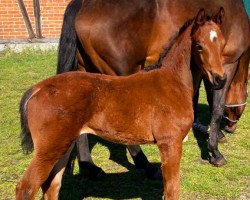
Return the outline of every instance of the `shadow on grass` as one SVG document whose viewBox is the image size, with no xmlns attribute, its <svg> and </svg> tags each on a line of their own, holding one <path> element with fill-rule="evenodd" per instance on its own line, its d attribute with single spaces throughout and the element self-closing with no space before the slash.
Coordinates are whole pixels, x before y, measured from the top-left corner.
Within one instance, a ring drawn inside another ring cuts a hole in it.
<svg viewBox="0 0 250 200">
<path fill-rule="evenodd" d="M 123 199 L 138 198 L 146 200 L 156 199 L 162 199 L 163 187 L 161 181 L 151 181 L 145 178 L 145 176 L 137 170 L 129 170 L 131 171 L 120 173 L 112 173 L 106 174 L 105 178 L 99 181 L 92 181 L 80 175 L 68 176 L 70 175 L 65 175 L 63 181 L 62 187 L 60 193 L 59 199 L 64 200 L 81 200 L 88 197 L 104 198 L 117 199 Z"/>
<path fill-rule="evenodd" d="M 93 181 L 88 178 L 87 179 L 88 175 L 85 171 L 81 174 L 74 175 L 70 174 L 65 174 L 62 183 L 62 187 L 60 192 L 59 200 L 81 200 L 88 197 L 93 198 L 95 197 L 98 198 L 123 199 L 138 198 L 146 200 L 156 199 L 162 199 L 163 191 L 162 181 L 157 181 L 147 180 L 144 170 L 136 169 L 134 165 L 129 162 L 126 153 L 126 149 L 124 145 L 115 144 L 104 140 L 98 137 L 91 135 L 88 136 L 90 150 L 98 143 L 108 148 L 110 152 L 110 159 L 129 170 L 128 172 L 116 173 L 109 173 L 105 175 L 102 179 L 97 181 Z M 76 160 L 76 149 L 75 147 L 72 158 Z M 155 166 L 160 167 L 160 163 L 156 163 Z"/>
<path fill-rule="evenodd" d="M 134 165 L 129 162 L 127 157 L 127 153 L 125 145 L 118 144 L 107 141 L 99 137 L 93 135 L 89 135 L 88 137 L 89 141 L 89 147 L 91 152 L 93 148 L 97 143 L 102 144 L 100 145 L 107 147 L 110 153 L 110 157 L 109 159 L 113 161 L 130 170 L 134 168 Z"/>
</svg>

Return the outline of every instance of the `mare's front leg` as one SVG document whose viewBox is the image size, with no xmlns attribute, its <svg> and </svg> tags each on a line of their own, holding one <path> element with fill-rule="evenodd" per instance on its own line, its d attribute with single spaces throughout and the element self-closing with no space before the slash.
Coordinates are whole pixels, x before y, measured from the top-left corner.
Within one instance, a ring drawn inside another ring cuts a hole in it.
<svg viewBox="0 0 250 200">
<path fill-rule="evenodd" d="M 212 116 L 209 133 L 208 148 L 212 155 L 210 162 L 212 164 L 219 167 L 225 165 L 227 162 L 223 155 L 222 155 L 218 149 L 218 144 L 220 132 L 220 125 L 224 110 L 226 93 L 231 82 L 233 76 L 237 67 L 238 62 L 235 63 L 226 65 L 225 67 L 225 71 L 227 75 L 227 80 L 225 85 L 223 89 L 219 90 L 214 90 L 213 93 L 213 105 Z"/>
<path fill-rule="evenodd" d="M 207 101 L 209 105 L 209 110 L 211 114 L 213 111 L 213 89 L 211 83 L 205 78 L 203 79 L 206 93 L 207 99 Z M 221 131 L 219 127 L 218 137 L 218 141 L 219 143 L 223 143 L 227 142 L 226 138 L 222 131 Z"/>
<path fill-rule="evenodd" d="M 171 200 L 177 200 L 179 199 L 180 187 L 180 164 L 182 153 L 182 139 L 176 138 L 172 136 L 171 138 L 171 136 L 165 140 L 157 141 L 157 145 L 159 149 L 161 157 L 162 166 L 162 170 L 164 189 L 164 199 Z"/>
<path fill-rule="evenodd" d="M 148 161 L 147 157 L 146 157 L 141 148 L 139 145 L 127 145 L 128 150 L 135 164 L 136 168 L 140 169 L 144 169 L 146 173 L 146 175 L 149 179 L 158 180 L 162 180 L 162 174 L 160 169 L 156 167 Z"/>
</svg>

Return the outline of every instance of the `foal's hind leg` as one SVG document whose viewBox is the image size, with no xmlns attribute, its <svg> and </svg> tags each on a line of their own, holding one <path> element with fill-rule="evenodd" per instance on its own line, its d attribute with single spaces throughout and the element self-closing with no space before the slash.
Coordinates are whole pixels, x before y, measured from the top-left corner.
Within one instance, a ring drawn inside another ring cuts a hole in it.
<svg viewBox="0 0 250 200">
<path fill-rule="evenodd" d="M 182 152 L 182 142 L 180 139 L 179 141 L 172 139 L 174 140 L 163 141 L 157 142 L 158 147 L 160 151 L 162 166 L 162 171 L 164 187 L 164 199 L 171 200 L 177 200 L 179 199 L 180 181 L 180 164 Z"/>
<path fill-rule="evenodd" d="M 55 141 L 59 141 L 61 142 L 52 142 L 44 144 L 43 141 L 39 141 L 39 143 L 38 144 L 34 144 L 35 148 L 34 156 L 29 166 L 21 180 L 18 184 L 16 188 L 16 200 L 21 200 L 25 199 L 30 200 L 34 199 L 37 192 L 41 186 L 48 178 L 51 171 L 56 163 L 65 153 L 69 149 L 71 142 L 64 142 L 59 140 L 61 139 L 57 138 L 56 137 Z"/>
<path fill-rule="evenodd" d="M 16 188 L 16 200 L 21 200 L 25 199 L 30 200 L 34 199 L 37 192 L 44 181 L 46 180 L 56 161 L 57 160 L 52 158 L 48 159 L 46 156 L 46 154 L 42 154 L 35 152 L 33 159 L 32 159 L 31 163 L 23 176 L 21 180 L 18 184 Z"/>
<path fill-rule="evenodd" d="M 62 177 L 71 152 L 75 144 L 74 142 L 69 149 L 66 154 L 63 155 L 60 159 L 55 165 L 50 174 L 48 178 L 42 186 L 42 188 L 44 195 L 44 200 L 57 200 L 59 195 L 59 191 L 61 186 Z"/>
</svg>

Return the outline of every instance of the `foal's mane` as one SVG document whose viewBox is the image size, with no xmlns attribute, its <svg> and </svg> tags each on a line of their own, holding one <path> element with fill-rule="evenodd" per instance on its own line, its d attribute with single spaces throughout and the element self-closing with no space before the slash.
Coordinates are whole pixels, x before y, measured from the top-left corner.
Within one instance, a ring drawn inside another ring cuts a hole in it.
<svg viewBox="0 0 250 200">
<path fill-rule="evenodd" d="M 173 46 L 176 41 L 179 37 L 179 36 L 183 34 L 186 29 L 193 23 L 194 19 L 191 19 L 187 20 L 179 30 L 179 31 L 175 32 L 177 33 L 175 34 L 171 37 L 170 41 L 166 47 L 165 47 L 163 51 L 160 55 L 158 61 L 153 65 L 148 66 L 143 69 L 144 71 L 148 71 L 147 72 L 152 70 L 161 68 L 163 59 L 164 59 Z"/>
</svg>

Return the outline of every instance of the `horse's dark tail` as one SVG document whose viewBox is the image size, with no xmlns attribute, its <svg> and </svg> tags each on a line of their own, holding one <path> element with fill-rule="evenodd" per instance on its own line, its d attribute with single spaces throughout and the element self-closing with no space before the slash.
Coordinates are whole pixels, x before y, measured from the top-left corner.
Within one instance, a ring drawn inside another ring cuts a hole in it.
<svg viewBox="0 0 250 200">
<path fill-rule="evenodd" d="M 27 154 L 33 151 L 34 147 L 33 141 L 32 139 L 30 130 L 28 124 L 28 117 L 27 108 L 26 110 L 28 100 L 31 98 L 32 93 L 32 89 L 29 89 L 29 90 L 25 92 L 21 100 L 19 110 L 20 114 L 21 130 L 21 136 L 20 134 L 21 140 L 21 145 L 24 152 L 25 153 Z"/>
<path fill-rule="evenodd" d="M 57 70 L 57 74 L 69 71 L 73 71 L 76 70 L 77 64 L 76 58 L 77 44 L 77 37 L 75 29 L 75 19 L 77 14 L 81 8 L 84 0 L 72 0 L 68 5 L 65 11 L 63 23 L 61 33 L 59 45 L 58 50 L 58 59 Z"/>
</svg>

